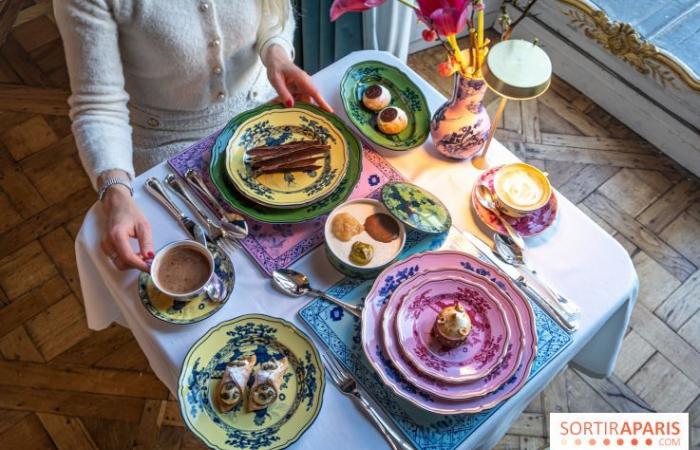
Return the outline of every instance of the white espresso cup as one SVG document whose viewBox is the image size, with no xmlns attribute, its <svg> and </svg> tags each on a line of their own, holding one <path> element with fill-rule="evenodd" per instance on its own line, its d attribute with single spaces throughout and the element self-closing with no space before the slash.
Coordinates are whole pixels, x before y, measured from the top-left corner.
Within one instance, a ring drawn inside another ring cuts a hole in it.
<svg viewBox="0 0 700 450">
<path fill-rule="evenodd" d="M 170 243 L 159 249 L 152 261 L 150 269 L 151 278 L 156 288 L 162 293 L 179 301 L 191 301 L 206 292 L 213 301 L 223 301 L 226 296 L 226 289 L 225 285 L 215 272 L 215 260 L 213 255 L 207 247 L 195 241 L 189 240 L 183 240 Z"/>
</svg>

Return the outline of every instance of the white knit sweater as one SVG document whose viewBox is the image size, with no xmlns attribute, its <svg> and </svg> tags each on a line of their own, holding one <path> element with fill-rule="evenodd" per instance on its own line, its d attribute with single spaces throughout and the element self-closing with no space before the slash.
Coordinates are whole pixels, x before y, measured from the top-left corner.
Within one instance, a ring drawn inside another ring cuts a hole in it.
<svg viewBox="0 0 700 450">
<path fill-rule="evenodd" d="M 63 39 L 72 92 L 69 102 L 74 134 L 82 162 L 94 185 L 99 174 L 108 169 L 122 169 L 132 176 L 154 165 L 188 145 L 220 128 L 234 115 L 274 96 L 260 57 L 273 44 L 280 44 L 293 55 L 292 43 L 294 27 L 293 13 L 281 30 L 262 11 L 261 0 L 54 0 L 55 16 Z"/>
</svg>

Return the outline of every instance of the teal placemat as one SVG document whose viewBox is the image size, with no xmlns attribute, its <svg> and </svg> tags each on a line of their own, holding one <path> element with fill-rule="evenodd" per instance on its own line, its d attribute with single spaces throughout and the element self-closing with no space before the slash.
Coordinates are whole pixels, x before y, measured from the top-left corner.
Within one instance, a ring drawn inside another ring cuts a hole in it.
<svg viewBox="0 0 700 450">
<path fill-rule="evenodd" d="M 314 299 L 299 312 L 301 317 L 353 374 L 358 381 L 383 408 L 389 416 L 418 449 L 453 450 L 465 440 L 501 406 L 480 413 L 448 416 L 426 412 L 392 393 L 384 386 L 379 377 L 364 356 L 360 339 L 360 322 L 335 305 L 320 299 Z M 534 376 L 569 344 L 573 338 L 539 307 L 533 303 L 538 341 L 537 353 L 528 380 Z M 373 285 L 373 280 L 361 280 L 345 278 L 331 288 L 329 293 L 350 303 L 360 304 Z M 414 231 L 408 234 L 402 259 L 415 253 L 443 248 L 449 240 L 448 236 L 426 236 Z M 453 229 L 449 233 L 460 233 Z"/>
</svg>

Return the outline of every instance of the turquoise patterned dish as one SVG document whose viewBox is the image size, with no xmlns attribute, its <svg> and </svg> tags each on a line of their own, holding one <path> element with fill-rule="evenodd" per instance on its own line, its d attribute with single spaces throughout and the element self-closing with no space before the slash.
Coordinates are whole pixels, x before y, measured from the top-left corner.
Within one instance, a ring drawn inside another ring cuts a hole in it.
<svg viewBox="0 0 700 450">
<path fill-rule="evenodd" d="M 406 151 L 421 145 L 427 138 L 429 134 L 431 117 L 427 102 L 422 92 L 413 81 L 397 68 L 378 61 L 365 61 L 351 66 L 346 72 L 341 81 L 341 96 L 346 113 L 354 125 L 362 134 L 373 142 L 387 149 L 397 151 Z M 366 108 L 361 101 L 365 89 L 374 84 L 379 84 L 388 89 L 392 97 L 390 105 L 400 108 L 405 111 L 408 118 L 408 125 L 404 130 L 395 135 L 388 135 L 379 131 L 376 124 L 376 117 L 377 113 Z"/>
<path fill-rule="evenodd" d="M 448 230 L 452 223 L 451 215 L 445 205 L 433 194 L 413 184 L 402 182 L 391 182 L 384 185 L 381 192 L 382 201 L 392 215 L 412 229 L 431 234 L 439 234 Z"/>
<path fill-rule="evenodd" d="M 223 450 L 234 449 L 279 450 L 287 447 L 296 441 L 311 425 L 318 415 L 321 408 L 325 383 L 323 367 L 318 353 L 309 338 L 295 326 L 285 320 L 260 314 L 249 314 L 226 321 L 212 328 L 193 345 L 183 363 L 177 390 L 181 415 L 186 426 L 210 448 Z M 289 364 L 283 378 L 278 398 L 266 408 L 256 411 L 248 411 L 245 406 L 247 398 L 231 411 L 223 413 L 215 406 L 214 397 L 218 391 L 220 381 L 227 363 L 242 356 L 252 355 L 256 356 L 258 365 L 272 359 L 278 360 L 286 356 Z"/>
<path fill-rule="evenodd" d="M 139 297 L 146 310 L 157 319 L 174 324 L 189 324 L 201 321 L 218 312 L 228 300 L 233 292 L 235 281 L 235 274 L 233 265 L 228 255 L 216 246 L 209 244 L 208 246 L 214 257 L 216 274 L 226 285 L 228 296 L 223 302 L 216 302 L 209 300 L 208 295 L 205 293 L 190 301 L 186 302 L 177 301 L 159 291 L 154 285 L 149 274 L 142 272 L 139 276 L 138 284 L 139 288 Z"/>
</svg>

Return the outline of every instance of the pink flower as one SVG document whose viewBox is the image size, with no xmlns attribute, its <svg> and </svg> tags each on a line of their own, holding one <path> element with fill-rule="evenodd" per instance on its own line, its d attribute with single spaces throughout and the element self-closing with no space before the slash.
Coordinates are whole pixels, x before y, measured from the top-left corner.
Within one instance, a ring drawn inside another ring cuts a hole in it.
<svg viewBox="0 0 700 450">
<path fill-rule="evenodd" d="M 421 20 L 433 28 L 437 33 L 443 37 L 460 33 L 465 28 L 469 7 L 472 1 L 466 0 L 417 0 L 419 9 L 418 13 Z"/>
<path fill-rule="evenodd" d="M 334 0 L 330 10 L 330 15 L 331 21 L 335 21 L 342 15 L 347 12 L 360 12 L 379 6 L 387 0 Z"/>
</svg>

